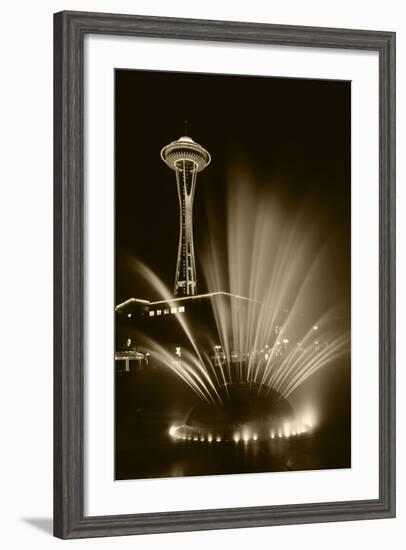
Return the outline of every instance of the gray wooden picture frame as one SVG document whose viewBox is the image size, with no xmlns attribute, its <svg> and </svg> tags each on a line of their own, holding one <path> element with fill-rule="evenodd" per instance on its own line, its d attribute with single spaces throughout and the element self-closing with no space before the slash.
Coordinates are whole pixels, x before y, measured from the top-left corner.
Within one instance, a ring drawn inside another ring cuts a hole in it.
<svg viewBox="0 0 406 550">
<path fill-rule="evenodd" d="M 389 32 L 306 27 L 93 13 L 62 12 L 54 15 L 54 534 L 60 539 L 246 527 L 395 517 L 395 33 Z M 84 226 L 83 199 L 83 46 L 85 34 L 98 34 L 282 45 L 375 51 L 379 53 L 380 135 L 379 157 L 380 163 L 379 203 L 380 207 L 379 237 L 380 257 L 379 321 L 380 325 L 379 360 L 379 499 L 372 500 L 286 505 L 89 517 L 84 515 L 83 505 L 84 485 L 83 459 L 84 437 L 83 359 L 84 355 L 83 318 L 83 248 Z"/>
</svg>

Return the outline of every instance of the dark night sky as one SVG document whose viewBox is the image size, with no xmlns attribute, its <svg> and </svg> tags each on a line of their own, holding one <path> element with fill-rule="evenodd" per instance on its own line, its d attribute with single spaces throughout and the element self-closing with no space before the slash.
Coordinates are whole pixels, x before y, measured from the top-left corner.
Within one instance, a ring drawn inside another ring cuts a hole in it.
<svg viewBox="0 0 406 550">
<path fill-rule="evenodd" d="M 131 297 L 151 298 L 128 268 L 128 254 L 144 260 L 172 289 L 176 262 L 179 217 L 175 175 L 160 159 L 160 148 L 184 134 L 184 120 L 188 119 L 188 134 L 212 154 L 212 163 L 198 178 L 194 204 L 194 230 L 199 292 L 205 290 L 199 267 L 199 249 L 207 232 L 206 201 L 215 201 L 221 220 L 225 197 L 227 173 L 236 160 L 244 160 L 261 185 L 280 186 L 292 207 L 310 195 L 314 201 L 314 215 L 328 220 L 341 235 L 341 245 L 337 250 L 336 263 L 349 293 L 350 255 L 350 82 L 242 76 L 193 74 L 127 70 L 116 70 L 116 303 Z"/>
</svg>

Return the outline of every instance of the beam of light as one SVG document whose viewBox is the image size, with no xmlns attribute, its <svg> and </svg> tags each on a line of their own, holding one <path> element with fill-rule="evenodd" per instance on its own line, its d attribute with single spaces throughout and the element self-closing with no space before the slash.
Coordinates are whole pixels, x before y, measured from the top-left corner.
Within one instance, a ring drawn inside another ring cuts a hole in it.
<svg viewBox="0 0 406 550">
<path fill-rule="evenodd" d="M 227 309 L 220 300 L 216 300 L 212 298 L 211 301 L 211 305 L 217 329 L 217 334 L 218 334 L 222 349 L 225 351 L 225 363 L 227 370 L 227 377 L 222 367 L 221 368 L 223 378 L 230 382 L 231 382 L 231 369 L 229 361 L 230 353 L 230 320 Z"/>
<path fill-rule="evenodd" d="M 308 291 L 308 286 L 315 278 L 317 272 L 320 268 L 321 261 L 324 250 L 318 250 L 314 256 L 310 256 L 310 261 L 304 276 L 292 300 L 292 296 L 290 300 L 292 303 L 288 316 L 281 328 L 279 334 L 279 339 L 283 339 L 286 332 L 291 322 L 294 320 L 298 313 L 297 306 L 306 294 Z M 263 374 L 261 381 L 261 385 L 264 384 L 267 377 L 275 355 L 276 347 L 274 346 L 272 350 Z M 286 275 L 293 277 L 298 272 L 295 272 L 295 263 L 297 266 L 298 260 L 292 261 L 289 264 Z M 277 374 L 274 370 L 269 379 L 268 385 L 272 386 L 274 379 Z M 301 254 L 305 255 L 309 252 L 301 250 Z M 282 294 L 287 291 L 283 290 Z M 303 266 L 301 270 L 303 274 Z"/>
<path fill-rule="evenodd" d="M 140 274 L 147 283 L 153 287 L 156 292 L 162 297 L 164 301 L 168 301 L 172 299 L 170 291 L 157 275 L 147 266 L 139 260 L 132 258 L 132 265 L 136 271 Z M 176 312 L 175 316 L 192 346 L 199 360 L 199 363 L 195 363 L 202 374 L 206 379 L 216 396 L 221 401 L 221 399 L 212 380 L 208 374 L 199 350 L 192 335 L 191 331 L 187 324 L 184 316 Z M 211 399 L 215 400 L 211 395 Z"/>
<path fill-rule="evenodd" d="M 330 364 L 337 359 L 342 357 L 350 352 L 347 346 L 346 348 L 332 353 L 325 357 L 321 358 L 312 365 L 311 368 L 307 368 L 303 374 L 293 383 L 293 380 L 290 385 L 286 391 L 286 397 L 288 397 L 301 386 L 304 382 L 306 380 L 317 371 L 322 368 Z"/>
<path fill-rule="evenodd" d="M 205 335 L 211 346 L 220 345 L 225 358 L 216 364 L 200 344 L 187 321 L 188 316 L 177 313 L 173 314 L 191 345 L 192 352 L 183 347 L 177 361 L 156 342 L 150 341 L 150 353 L 155 355 L 195 391 L 205 401 L 214 403 L 221 402 L 220 388 L 224 388 L 224 395 L 228 395 L 228 385 L 234 382 L 258 384 L 258 392 L 274 390 L 285 397 L 291 395 L 313 374 L 349 351 L 349 335 L 334 319 L 330 328 L 332 309 L 326 307 L 325 300 L 316 301 L 327 261 L 325 256 L 332 247 L 327 235 L 313 220 L 311 201 L 304 202 L 294 214 L 287 214 L 282 204 L 269 194 L 256 196 L 251 176 L 242 169 L 230 181 L 227 203 L 226 232 L 215 214 L 208 212 L 208 233 L 201 261 L 208 291 L 205 295 L 210 301 L 213 313 L 215 334 Z M 162 299 L 153 303 L 169 303 L 174 300 L 172 294 L 152 270 L 136 259 L 131 265 Z M 312 314 L 305 320 L 302 314 L 310 302 Z M 300 430 L 292 426 L 289 436 Z M 116 307 L 125 307 L 128 301 Z"/>
<path fill-rule="evenodd" d="M 285 238 L 282 239 L 277 253 L 276 268 L 271 285 L 265 290 L 260 320 L 258 326 L 262 333 L 261 338 L 268 342 L 272 337 L 271 332 L 275 323 L 277 314 L 283 303 L 293 304 L 301 286 L 304 276 L 309 270 L 314 262 L 314 257 L 311 253 L 313 246 L 311 233 L 304 231 L 302 216 L 298 216 Z M 263 383 L 273 365 L 273 360 L 277 347 L 273 345 L 262 381 Z M 279 340 L 283 335 L 283 326 L 278 335 Z M 298 273 L 303 274 L 299 280 Z"/>
<path fill-rule="evenodd" d="M 221 398 L 212 379 L 209 374 L 201 356 L 200 355 L 200 360 L 187 350 L 183 351 L 183 355 L 188 362 L 188 363 L 192 365 L 199 371 L 206 381 L 210 388 L 211 392 L 215 392 L 214 393 L 218 400 L 222 403 Z"/>
<path fill-rule="evenodd" d="M 227 280 L 228 276 L 227 272 L 227 263 L 225 266 L 223 255 L 220 249 L 217 245 L 218 237 L 222 230 L 218 223 L 217 216 L 213 214 L 210 206 L 208 203 L 208 213 L 210 221 L 208 228 L 208 238 L 206 241 L 206 255 L 207 259 L 202 262 L 203 271 L 208 287 L 211 292 L 223 291 L 229 287 Z M 228 313 L 226 309 L 222 307 L 221 300 L 217 300 L 211 297 L 212 308 L 217 330 L 218 336 L 227 358 L 230 357 L 231 325 Z M 227 380 L 231 382 L 231 370 L 229 362 L 227 360 Z"/>
<path fill-rule="evenodd" d="M 203 350 L 202 353 L 203 358 L 204 357 L 206 366 L 207 364 L 211 371 L 214 380 L 215 380 L 217 388 L 222 386 L 226 384 L 226 380 L 223 369 L 221 367 L 221 382 L 217 372 L 208 354 L 208 353 Z M 209 348 L 213 349 L 213 345 L 211 343 Z"/>
<path fill-rule="evenodd" d="M 228 344 L 231 339 L 233 348 L 238 351 L 238 356 L 247 358 L 236 369 L 237 381 L 256 382 L 281 389 L 300 362 L 301 350 L 287 351 L 287 357 L 277 363 L 275 359 L 279 349 L 273 332 L 278 313 L 287 304 L 289 311 L 288 316 L 280 329 L 278 338 L 286 347 L 291 341 L 292 326 L 296 325 L 303 299 L 318 288 L 317 280 L 325 263 L 326 250 L 331 248 L 327 237 L 320 241 L 318 224 L 310 222 L 312 205 L 310 201 L 302 206 L 295 218 L 286 223 L 272 198 L 266 196 L 258 198 L 253 192 L 249 174 L 241 169 L 232 180 L 228 199 L 227 226 L 227 261 L 225 267 L 222 253 L 219 246 L 218 217 L 209 214 L 209 242 L 202 263 L 209 291 L 217 291 L 221 288 L 227 288 L 232 294 L 249 297 L 261 304 L 256 306 L 251 302 L 243 313 L 238 303 L 231 302 L 231 315 L 220 306 L 218 301 L 213 301 L 213 308 L 221 344 L 225 352 L 228 379 L 232 378 L 229 369 L 230 348 Z M 259 357 L 258 352 L 269 341 L 271 346 L 264 357 Z M 313 330 L 319 330 L 320 318 L 309 323 Z"/>
<path fill-rule="evenodd" d="M 298 365 L 305 361 L 314 354 L 314 346 L 308 346 L 307 348 L 303 349 L 294 348 L 288 355 L 282 363 L 281 367 L 275 377 L 274 381 L 270 380 L 267 381 L 268 386 L 276 389 L 276 391 L 283 392 L 283 382 L 290 377 L 292 373 Z M 302 347 L 303 343 L 299 346 Z"/>
<path fill-rule="evenodd" d="M 151 354 L 163 365 L 179 376 L 197 395 L 209 403 L 215 401 L 210 389 L 206 384 L 204 379 L 199 374 L 193 366 L 189 365 L 186 361 L 174 360 L 173 355 L 157 342 L 143 335 L 147 345 L 149 346 L 148 351 Z"/>
<path fill-rule="evenodd" d="M 314 353 L 314 347 L 309 343 L 313 341 L 314 331 L 312 326 L 304 336 L 300 338 L 300 346 L 294 347 L 292 350 L 282 362 L 273 379 L 268 381 L 269 385 L 274 386 L 277 391 L 281 391 L 282 386 L 285 380 L 288 379 L 291 374 L 295 369 L 300 361 L 306 357 L 306 361 L 310 354 Z M 327 326 L 333 315 L 333 314 L 337 312 L 337 308 L 333 307 L 324 313 L 318 320 L 318 326 Z M 325 336 L 330 337 L 332 333 L 330 332 Z"/>
<path fill-rule="evenodd" d="M 155 274 L 153 270 L 151 269 L 138 259 L 132 257 L 132 264 L 134 268 L 141 277 L 162 297 L 165 302 L 170 301 L 173 297 L 169 290 L 159 277 Z M 175 316 L 191 344 L 199 359 L 201 359 L 199 350 L 193 338 L 189 328 L 183 316 L 176 312 Z M 200 363 L 203 363 L 202 359 Z"/>
<path fill-rule="evenodd" d="M 291 377 L 284 387 L 284 395 L 288 396 L 307 379 L 319 369 L 331 363 L 331 362 L 339 357 L 346 355 L 350 349 L 350 334 L 344 333 L 331 342 L 326 348 L 321 350 L 315 354 L 313 358 L 309 361 L 304 362 L 304 364 L 300 364 L 295 375 Z"/>
</svg>

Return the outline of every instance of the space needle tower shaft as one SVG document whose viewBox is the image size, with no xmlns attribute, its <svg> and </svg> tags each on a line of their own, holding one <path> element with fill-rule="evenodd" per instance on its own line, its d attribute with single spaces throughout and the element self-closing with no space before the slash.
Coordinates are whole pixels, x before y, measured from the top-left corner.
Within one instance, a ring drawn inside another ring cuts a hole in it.
<svg viewBox="0 0 406 550">
<path fill-rule="evenodd" d="M 161 151 L 161 158 L 171 169 L 175 170 L 179 202 L 180 222 L 178 251 L 176 269 L 174 291 L 174 296 L 192 296 L 197 294 L 197 284 L 193 237 L 193 202 L 196 183 L 198 173 L 205 169 L 211 160 L 210 154 L 201 146 L 187 136 L 182 137 L 166 146 Z"/>
</svg>

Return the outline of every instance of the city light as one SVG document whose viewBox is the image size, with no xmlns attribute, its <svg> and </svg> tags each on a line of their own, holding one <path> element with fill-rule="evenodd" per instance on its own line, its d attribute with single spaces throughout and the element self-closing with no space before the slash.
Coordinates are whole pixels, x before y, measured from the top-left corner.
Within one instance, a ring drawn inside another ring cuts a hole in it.
<svg viewBox="0 0 406 550">
<path fill-rule="evenodd" d="M 317 413 L 314 407 L 310 404 L 309 405 L 305 407 L 301 414 L 301 420 L 302 424 L 310 429 L 311 428 L 315 427 L 317 424 Z"/>
<path fill-rule="evenodd" d="M 235 443 L 244 443 L 244 445 L 261 440 L 265 435 L 260 427 L 260 431 L 252 431 L 248 427 L 230 434 L 226 431 L 223 433 L 214 433 L 204 428 L 200 428 L 194 429 L 186 424 L 182 425 L 173 425 L 167 430 L 173 440 L 191 441 L 203 443 L 224 442 L 232 441 Z M 299 419 L 291 419 L 282 423 L 278 426 L 274 426 L 267 431 L 268 436 L 271 440 L 280 439 L 287 439 L 307 433 L 312 429 L 312 420 L 310 417 L 310 411 L 306 415 Z"/>
<path fill-rule="evenodd" d="M 175 426 L 171 426 L 169 430 L 169 435 L 172 437 L 176 437 L 177 427 Z"/>
</svg>

